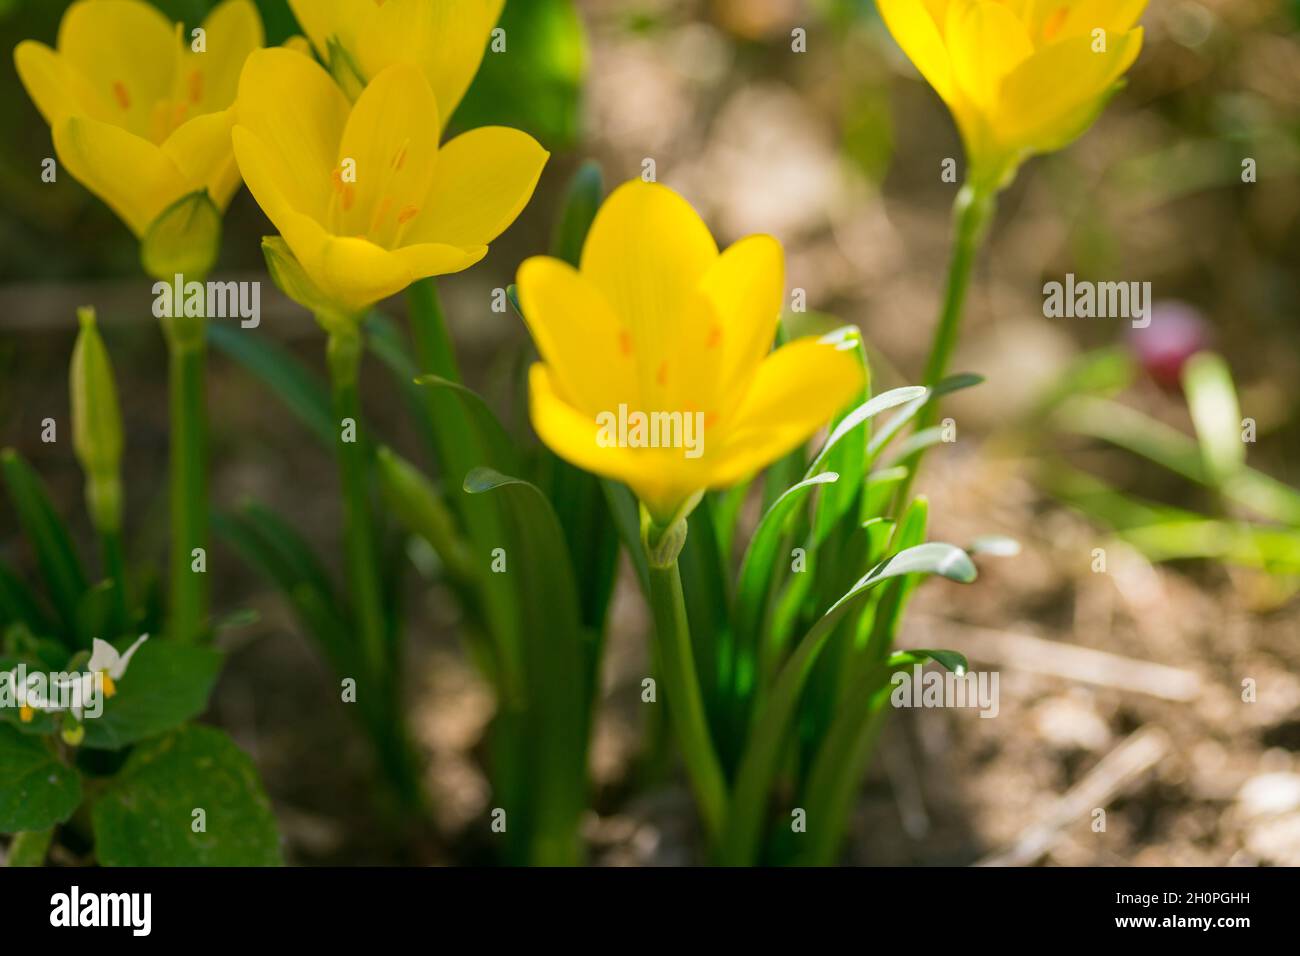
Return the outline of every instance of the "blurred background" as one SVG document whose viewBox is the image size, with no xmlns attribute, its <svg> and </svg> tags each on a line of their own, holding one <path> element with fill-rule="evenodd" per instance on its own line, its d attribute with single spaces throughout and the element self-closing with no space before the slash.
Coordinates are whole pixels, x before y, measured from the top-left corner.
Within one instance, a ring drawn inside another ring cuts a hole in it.
<svg viewBox="0 0 1300 956">
<path fill-rule="evenodd" d="M 917 490 L 931 496 L 932 538 L 964 543 L 986 533 L 1017 538 L 1021 554 L 984 562 L 975 588 L 932 582 L 921 589 L 900 644 L 958 649 L 1001 676 L 1001 713 L 989 720 L 971 711 L 900 711 L 888 727 L 861 796 L 846 859 L 854 863 L 1300 864 L 1300 521 L 1287 506 L 1263 514 L 1178 463 L 1196 439 L 1177 375 L 1179 357 L 1207 344 L 1227 358 L 1244 415 L 1257 425 L 1247 464 L 1295 491 L 1300 477 L 1300 0 L 1156 0 L 1144 16 L 1147 42 L 1126 86 L 1083 140 L 1061 154 L 1030 162 L 1006 194 L 977 272 L 955 370 L 982 373 L 987 383 L 950 399 L 958 440 L 932 451 Z M 477 268 L 439 283 L 467 378 L 525 436 L 519 377 L 531 354 L 522 323 L 490 306 L 523 257 L 545 251 L 566 180 L 584 159 L 598 160 L 610 185 L 641 174 L 644 160 L 697 207 L 722 244 L 761 230 L 785 243 L 788 286 L 805 289 L 811 315 L 790 317 L 795 326 L 833 316 L 864 329 L 878 390 L 919 379 L 942 294 L 954 184 L 941 180 L 943 160 L 963 157 L 949 114 L 888 37 L 870 0 L 508 0 L 506 54 L 489 54 L 450 131 L 497 122 L 528 130 L 554 153 L 531 205 Z M 258 619 L 222 634 L 231 658 L 207 718 L 226 727 L 259 764 L 294 863 L 446 863 L 484 860 L 490 795 L 480 764 L 492 698 L 461 655 L 449 596 L 411 574 L 409 688 L 437 819 L 425 840 L 375 826 L 373 773 L 363 738 L 340 712 L 332 676 L 279 599 L 223 548 L 209 560 L 218 615 L 253 609 Z M 0 74 L 0 444 L 19 448 L 52 486 L 65 516 L 91 541 L 71 442 L 41 443 L 41 419 L 68 421 L 67 368 L 80 304 L 95 304 L 116 369 L 128 432 L 128 519 L 137 561 L 166 553 L 166 354 L 130 232 L 69 176 L 41 183 L 40 161 L 53 154 L 49 133 L 7 60 Z M 597 809 L 585 826 L 594 862 L 674 864 L 698 859 L 690 799 L 682 787 L 634 788 L 647 617 L 631 579 L 618 588 L 593 758 Z M 229 508 L 250 495 L 270 504 L 330 554 L 339 554 L 334 463 L 246 372 L 214 352 L 209 381 L 214 505 Z M 312 320 L 267 281 L 258 241 L 270 227 L 245 190 L 230 207 L 216 279 L 262 279 L 262 331 L 319 370 L 324 342 Z M 1069 273 L 1099 281 L 1151 281 L 1158 314 L 1145 336 L 1116 320 L 1044 319 L 1042 286 Z M 64 1 L 0 0 L 0 48 L 32 37 L 53 45 Z M 367 411 L 394 445 L 413 449 L 400 397 L 374 365 L 367 372 Z M 271 44 L 297 31 L 284 0 L 258 0 Z M 0 555 L 28 568 L 8 500 L 0 504 Z M 168 15 L 195 25 L 213 4 L 200 0 L 159 0 Z M 793 30 L 805 31 L 807 52 L 792 51 Z"/>
</svg>

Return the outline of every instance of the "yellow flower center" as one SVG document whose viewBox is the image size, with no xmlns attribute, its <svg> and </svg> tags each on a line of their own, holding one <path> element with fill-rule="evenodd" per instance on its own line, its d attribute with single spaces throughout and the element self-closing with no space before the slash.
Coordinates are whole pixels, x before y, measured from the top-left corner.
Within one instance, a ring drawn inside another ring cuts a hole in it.
<svg viewBox="0 0 1300 956">
<path fill-rule="evenodd" d="M 116 693 L 116 686 L 114 681 L 110 675 L 106 672 L 101 671 L 102 681 L 102 689 L 105 698 L 112 698 Z"/>
<path fill-rule="evenodd" d="M 35 713 L 34 709 L 28 705 L 24 705 L 20 708 L 19 713 L 20 721 L 24 723 L 30 723 L 34 719 Z"/>
</svg>

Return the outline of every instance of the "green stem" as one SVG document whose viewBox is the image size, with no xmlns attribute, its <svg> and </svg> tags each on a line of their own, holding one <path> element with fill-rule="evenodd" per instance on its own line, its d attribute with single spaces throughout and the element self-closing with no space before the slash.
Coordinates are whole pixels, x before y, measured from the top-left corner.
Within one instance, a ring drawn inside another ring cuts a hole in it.
<svg viewBox="0 0 1300 956">
<path fill-rule="evenodd" d="M 205 318 L 176 317 L 167 325 L 170 369 L 170 414 L 171 426 L 170 501 L 172 533 L 171 586 L 171 637 L 182 642 L 195 642 L 202 632 L 207 613 L 208 591 L 206 572 L 193 571 L 194 549 L 203 549 L 206 570 L 208 535 L 208 510 L 206 458 L 205 368 L 206 363 Z"/>
<path fill-rule="evenodd" d="M 669 712 L 692 786 L 710 841 L 715 843 L 722 831 L 726 801 L 726 786 L 717 754 L 711 739 L 695 667 L 677 558 L 673 556 L 668 564 L 659 567 L 652 561 L 649 572 L 650 597 Z"/>
<path fill-rule="evenodd" d="M 950 260 L 945 298 L 926 367 L 923 384 L 933 389 L 946 375 L 958 340 L 966 296 L 969 286 L 974 263 L 992 217 L 995 203 L 995 192 L 991 189 L 966 183 L 959 192 L 953 206 L 953 243 Z M 895 498 L 896 511 L 906 507 L 911 486 L 919 469 L 925 450 L 921 448 L 904 462 L 909 471 Z M 939 400 L 935 396 L 922 408 L 916 418 L 915 430 L 920 431 L 933 425 L 939 418 Z"/>
<path fill-rule="evenodd" d="M 362 643 L 362 653 L 372 679 L 381 680 L 388 672 L 382 594 L 378 577 L 377 550 L 369 502 L 368 463 L 360 432 L 361 408 L 358 384 L 362 347 L 361 335 L 354 329 L 330 331 L 327 354 L 335 415 L 340 427 L 337 456 L 345 513 L 345 543 L 348 573 L 354 609 Z"/>
<path fill-rule="evenodd" d="M 417 362 L 422 373 L 432 373 L 454 382 L 460 382 L 460 374 L 453 344 L 448 331 L 438 296 L 436 282 L 432 277 L 415 281 L 408 289 L 409 314 L 415 346 Z"/>
<path fill-rule="evenodd" d="M 129 609 L 130 601 L 121 533 L 117 530 L 106 530 L 101 532 L 101 549 L 105 576 L 114 583 L 114 623 L 119 634 L 129 629 L 130 623 Z"/>
<path fill-rule="evenodd" d="M 7 867 L 39 867 L 43 866 L 55 830 L 51 827 L 43 830 L 19 832 L 15 834 L 8 850 Z"/>
</svg>

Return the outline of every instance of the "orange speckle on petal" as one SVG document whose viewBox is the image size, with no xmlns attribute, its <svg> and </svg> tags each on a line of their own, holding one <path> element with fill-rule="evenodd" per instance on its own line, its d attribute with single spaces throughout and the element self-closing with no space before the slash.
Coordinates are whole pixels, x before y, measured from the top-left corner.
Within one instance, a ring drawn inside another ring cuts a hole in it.
<svg viewBox="0 0 1300 956">
<path fill-rule="evenodd" d="M 203 75 L 200 70 L 196 69 L 189 74 L 189 96 L 190 102 L 196 104 L 201 101 L 203 94 Z"/>
<path fill-rule="evenodd" d="M 712 411 L 705 414 L 704 423 L 705 428 L 711 428 L 718 421 L 718 412 Z"/>
<path fill-rule="evenodd" d="M 398 224 L 404 224 L 408 222 L 418 214 L 418 208 L 411 205 L 407 205 L 399 211 L 397 218 Z"/>
<path fill-rule="evenodd" d="M 392 161 L 392 168 L 396 171 L 400 171 L 404 165 L 407 157 L 407 153 L 410 140 L 406 140 L 395 154 Z"/>
<path fill-rule="evenodd" d="M 345 212 L 350 210 L 354 204 L 355 198 L 355 187 L 351 184 L 341 184 L 341 202 L 342 208 Z"/>
<path fill-rule="evenodd" d="M 628 331 L 624 330 L 620 332 L 618 341 L 620 352 L 625 356 L 631 356 L 633 351 L 633 343 L 631 334 Z"/>
<path fill-rule="evenodd" d="M 1049 17 L 1045 23 L 1043 33 L 1045 42 L 1052 42 L 1063 26 L 1069 14 L 1069 10 L 1068 6 L 1059 6 Z"/>
<path fill-rule="evenodd" d="M 115 98 L 121 109 L 128 110 L 131 104 L 129 93 L 125 85 L 120 79 L 113 83 L 112 91 Z"/>
<path fill-rule="evenodd" d="M 656 382 L 661 386 L 665 386 L 667 381 L 668 365 L 667 360 L 663 360 L 659 366 L 656 375 Z"/>
<path fill-rule="evenodd" d="M 713 348 L 717 346 L 721 343 L 723 336 L 723 331 L 720 325 L 715 324 L 710 328 L 706 342 L 706 348 Z"/>
</svg>

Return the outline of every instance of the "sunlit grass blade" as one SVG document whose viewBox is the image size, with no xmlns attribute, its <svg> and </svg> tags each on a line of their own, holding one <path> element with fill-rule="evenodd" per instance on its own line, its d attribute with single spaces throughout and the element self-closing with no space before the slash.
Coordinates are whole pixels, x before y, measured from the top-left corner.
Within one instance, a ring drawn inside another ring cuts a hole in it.
<svg viewBox="0 0 1300 956">
<path fill-rule="evenodd" d="M 898 553 L 867 573 L 823 615 L 801 641 L 782 669 L 770 694 L 764 698 L 736 779 L 722 844 L 721 861 L 728 865 L 752 865 L 758 853 L 769 794 L 796 705 L 811 668 L 839 620 L 873 588 L 883 582 L 909 574 L 937 574 L 966 584 L 975 579 L 977 571 L 966 552 L 950 544 L 929 543 Z"/>
</svg>

